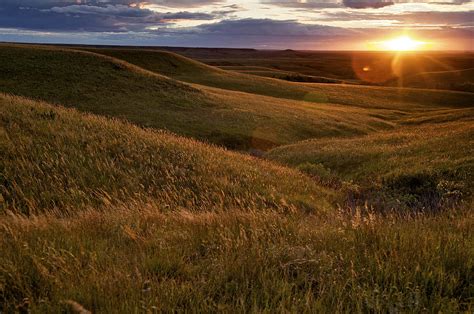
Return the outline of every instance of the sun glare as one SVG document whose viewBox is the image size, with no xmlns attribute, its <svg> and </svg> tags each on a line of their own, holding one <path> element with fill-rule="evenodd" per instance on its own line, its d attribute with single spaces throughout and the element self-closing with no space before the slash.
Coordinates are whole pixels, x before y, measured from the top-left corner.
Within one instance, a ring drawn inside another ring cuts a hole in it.
<svg viewBox="0 0 474 314">
<path fill-rule="evenodd" d="M 418 50 L 423 47 L 426 43 L 422 41 L 415 40 L 411 38 L 408 36 L 400 36 L 389 40 L 378 42 L 377 43 L 378 48 L 383 50 L 398 51 L 411 51 Z"/>
</svg>

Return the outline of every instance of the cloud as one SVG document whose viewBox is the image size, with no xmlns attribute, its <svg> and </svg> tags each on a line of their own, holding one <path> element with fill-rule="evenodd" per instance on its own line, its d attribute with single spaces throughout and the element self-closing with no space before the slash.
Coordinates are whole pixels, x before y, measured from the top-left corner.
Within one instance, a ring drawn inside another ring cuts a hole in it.
<svg viewBox="0 0 474 314">
<path fill-rule="evenodd" d="M 168 45 L 183 46 L 236 47 L 254 47 L 263 48 L 282 49 L 290 47 L 298 49 L 313 47 L 319 43 L 326 42 L 331 42 L 347 38 L 354 34 L 354 31 L 341 28 L 319 25 L 309 25 L 290 20 L 284 21 L 280 21 L 268 19 L 243 19 L 239 20 L 224 20 L 217 23 L 206 24 L 191 28 L 174 29 L 164 28 L 157 30 L 155 33 L 159 42 Z"/>
<path fill-rule="evenodd" d="M 99 6 L 106 4 L 113 5 L 127 5 L 154 4 L 162 6 L 178 8 L 184 7 L 187 8 L 192 8 L 214 4 L 219 4 L 223 2 L 223 0 L 148 0 L 144 1 L 138 0 L 2 0 L 0 5 L 9 6 L 39 8 L 46 8 L 56 6 L 82 5 Z"/>
<path fill-rule="evenodd" d="M 347 35 L 351 32 L 342 28 L 318 25 L 303 24 L 293 20 L 288 20 L 284 21 L 268 19 L 242 19 L 240 20 L 227 20 L 216 23 L 202 25 L 196 28 L 197 31 L 210 34 L 220 34 L 228 36 L 255 36 L 278 37 L 305 37 L 324 36 L 322 37 Z"/>
<path fill-rule="evenodd" d="M 219 0 L 54 0 L 0 0 L 0 28 L 11 30 L 0 33 L 2 41 L 17 37 L 35 41 L 52 41 L 61 38 L 60 42 L 101 43 L 154 45 L 233 47 L 253 47 L 307 49 L 316 49 L 322 45 L 329 48 L 336 42 L 348 42 L 386 32 L 389 26 L 394 28 L 409 25 L 421 28 L 425 26 L 460 28 L 468 28 L 474 25 L 474 11 L 454 12 L 433 11 L 419 12 L 402 12 L 398 14 L 388 14 L 383 10 L 362 10 L 366 8 L 378 8 L 403 2 L 409 0 L 264 0 L 250 6 L 243 0 L 239 2 Z M 470 1 L 464 0 L 428 0 L 437 3 L 462 4 Z M 265 18 L 273 15 L 279 20 L 255 17 L 254 12 L 261 12 L 265 8 Z M 353 28 L 332 27 L 323 24 L 348 25 Z M 364 29 L 356 29 L 360 23 L 356 21 L 364 21 Z M 456 29 L 452 32 L 462 37 L 473 32 L 461 35 Z M 425 5 L 416 7 L 429 10 L 430 6 Z M 272 5 L 281 6 L 276 10 L 272 10 Z M 223 4 L 219 8 L 215 4 Z"/>
<path fill-rule="evenodd" d="M 155 0 L 153 1 L 148 1 L 149 3 L 156 4 L 163 6 L 171 7 L 184 8 L 182 7 L 187 8 L 204 6 L 208 5 L 219 4 L 225 2 L 222 0 Z"/>
<path fill-rule="evenodd" d="M 36 30 L 65 31 L 121 32 L 132 31 L 144 31 L 149 27 L 155 27 L 169 24 L 178 20 L 212 20 L 225 15 L 225 12 L 210 13 L 181 11 L 179 12 L 157 12 L 138 5 L 130 6 L 132 5 L 103 3 L 107 0 L 100 1 L 88 1 L 96 4 L 76 4 L 64 5 L 67 1 L 61 1 L 61 6 L 58 1 L 49 1 L 49 6 L 46 6 L 44 1 L 36 7 L 26 6 L 16 6 L 8 4 L 0 3 L 0 27 Z M 38 1 L 27 0 L 24 4 L 34 4 Z M 116 3 L 121 1 L 114 0 Z"/>
<path fill-rule="evenodd" d="M 344 7 L 345 6 L 351 8 L 359 9 L 370 8 L 379 8 L 387 6 L 392 5 L 395 3 L 390 0 L 343 0 Z"/>
<path fill-rule="evenodd" d="M 260 2 L 263 4 L 279 6 L 283 7 L 304 8 L 309 9 L 332 8 L 342 7 L 342 1 L 340 0 L 283 0 L 261 0 Z"/>
<path fill-rule="evenodd" d="M 393 20 L 400 24 L 416 24 L 427 27 L 428 26 L 445 26 L 449 25 L 451 27 L 465 27 L 474 25 L 474 11 L 456 12 L 435 12 L 431 11 L 413 12 L 409 12 L 401 13 L 396 15 L 383 13 L 351 12 L 346 12 L 340 11 L 338 12 L 326 12 L 318 19 L 322 21 L 324 20 L 331 21 L 335 20 L 340 21 L 357 21 L 361 20 L 365 21 L 376 20 Z"/>
<path fill-rule="evenodd" d="M 285 7 L 289 7 L 311 9 L 333 8 L 342 7 L 346 7 L 355 9 L 376 8 L 380 8 L 391 5 L 405 3 L 431 3 L 458 5 L 471 2 L 473 0 L 261 0 L 260 2 L 264 4 L 280 6 Z"/>
</svg>

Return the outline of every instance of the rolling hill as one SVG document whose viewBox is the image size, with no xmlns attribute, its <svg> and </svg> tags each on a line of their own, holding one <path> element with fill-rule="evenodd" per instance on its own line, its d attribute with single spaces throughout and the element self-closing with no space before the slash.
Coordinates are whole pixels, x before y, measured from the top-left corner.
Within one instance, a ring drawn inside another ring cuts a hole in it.
<svg viewBox="0 0 474 314">
<path fill-rule="evenodd" d="M 334 105 L 292 101 L 288 100 L 186 84 L 117 59 L 95 53 L 46 47 L 2 46 L 0 50 L 0 91 L 75 108 L 84 111 L 128 120 L 141 126 L 168 130 L 182 135 L 189 136 L 231 148 L 244 150 L 253 149 L 266 150 L 273 147 L 310 138 L 330 136 L 351 136 L 355 134 L 364 134 L 380 129 L 392 128 L 393 124 L 384 117 L 375 117 L 373 111 Z M 380 110 L 379 115 L 394 116 L 390 110 Z"/>
<path fill-rule="evenodd" d="M 102 51 L 83 51 L 47 46 L 0 45 L 0 313 L 108 313 L 203 312 L 376 313 L 397 312 L 473 313 L 472 280 L 474 265 L 473 159 L 474 111 L 470 93 L 323 84 L 301 84 L 234 74 L 168 53 L 143 51 L 143 59 L 126 49 Z M 199 139 L 240 150 L 261 150 L 258 158 L 195 140 Z"/>
<path fill-rule="evenodd" d="M 176 54 L 171 52 L 153 49 L 85 48 L 79 48 L 118 58 L 154 72 L 163 74 L 181 81 L 224 89 L 274 97 L 318 103 L 331 103 L 362 107 L 410 110 L 436 106 L 472 106 L 472 95 L 468 93 L 428 90 L 422 90 L 403 88 L 364 86 L 341 84 L 320 84 L 316 83 L 302 84 L 219 69 Z"/>
<path fill-rule="evenodd" d="M 270 163 L 162 132 L 142 129 L 126 123 L 114 121 L 12 96 L 0 95 L 1 144 L 0 155 L 0 167 L 2 174 L 2 209 L 30 215 L 51 212 L 74 212 L 82 209 L 105 206 L 112 204 L 141 204 L 149 202 L 157 205 L 164 210 L 184 208 L 191 210 L 260 209 L 278 208 L 282 210 L 303 209 L 316 212 L 326 210 L 331 207 L 323 189 L 296 171 L 276 166 Z"/>
</svg>

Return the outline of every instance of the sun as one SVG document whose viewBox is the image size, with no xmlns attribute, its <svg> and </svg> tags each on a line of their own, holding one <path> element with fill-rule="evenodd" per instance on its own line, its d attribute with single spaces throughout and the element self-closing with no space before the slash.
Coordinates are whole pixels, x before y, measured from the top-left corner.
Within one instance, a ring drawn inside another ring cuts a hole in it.
<svg viewBox="0 0 474 314">
<path fill-rule="evenodd" d="M 427 43 L 424 43 L 426 42 L 415 40 L 413 39 L 408 36 L 404 35 L 405 36 L 400 36 L 389 40 L 378 42 L 379 47 L 384 50 L 399 51 L 411 51 L 418 50 Z"/>
</svg>

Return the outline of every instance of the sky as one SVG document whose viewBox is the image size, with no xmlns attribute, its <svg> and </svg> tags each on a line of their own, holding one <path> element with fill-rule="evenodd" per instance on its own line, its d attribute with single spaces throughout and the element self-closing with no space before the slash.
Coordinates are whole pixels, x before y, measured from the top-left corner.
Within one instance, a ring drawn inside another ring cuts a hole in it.
<svg viewBox="0 0 474 314">
<path fill-rule="evenodd" d="M 129 0 L 0 0 L 0 41 L 15 42 L 88 44 L 160 46 L 214 47 L 272 49 L 327 50 L 365 50 L 373 48 L 373 43 L 402 35 L 406 35 L 424 42 L 424 49 L 435 50 L 474 50 L 474 2 L 470 0 L 151 0 L 147 1 Z"/>
</svg>

